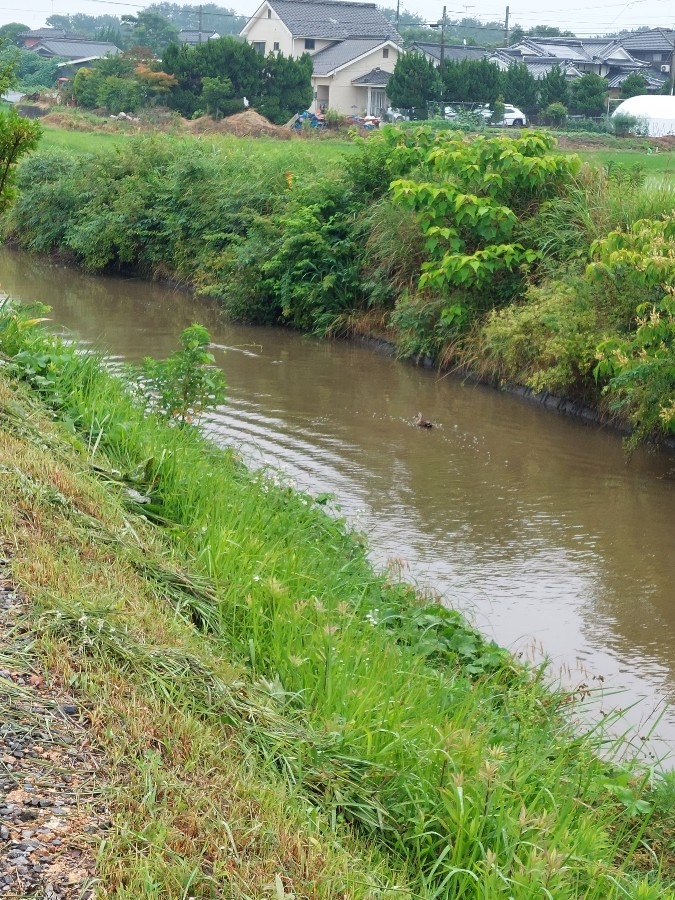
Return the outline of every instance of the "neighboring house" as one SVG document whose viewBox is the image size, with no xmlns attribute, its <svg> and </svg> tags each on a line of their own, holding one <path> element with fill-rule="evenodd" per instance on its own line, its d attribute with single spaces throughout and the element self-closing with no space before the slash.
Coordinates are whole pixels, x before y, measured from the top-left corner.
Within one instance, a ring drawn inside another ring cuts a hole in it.
<svg viewBox="0 0 675 900">
<path fill-rule="evenodd" d="M 524 64 L 532 76 L 538 80 L 544 78 L 557 65 L 569 82 L 581 77 L 582 73 L 573 63 L 564 61 L 554 56 L 543 56 L 526 54 L 512 55 L 507 48 L 502 48 L 492 52 L 488 60 L 495 64 L 500 70 L 505 71 L 515 63 Z"/>
<path fill-rule="evenodd" d="M 70 62 L 77 61 L 92 61 L 107 56 L 117 55 L 122 52 L 117 46 L 109 42 L 68 39 L 42 39 L 30 49 L 45 59 L 51 59 L 55 57 L 59 57 Z"/>
<path fill-rule="evenodd" d="M 659 72 L 657 72 L 650 68 L 644 68 L 639 70 L 639 74 L 643 77 L 645 84 L 644 94 L 657 94 L 661 92 L 664 84 L 669 79 L 669 75 Z M 609 97 L 615 99 L 621 97 L 621 89 L 624 82 L 631 72 L 623 72 L 608 79 Z"/>
<path fill-rule="evenodd" d="M 658 28 L 647 31 L 636 33 L 619 39 L 623 48 L 630 53 L 633 57 L 649 64 L 653 70 L 666 75 L 670 74 L 675 50 L 675 31 L 667 29 Z"/>
<path fill-rule="evenodd" d="M 63 39 L 67 37 L 67 33 L 62 29 L 48 27 L 44 27 L 23 33 L 20 36 L 23 42 L 24 49 L 31 49 L 42 40 L 57 39 Z"/>
<path fill-rule="evenodd" d="M 630 73 L 638 71 L 642 74 L 649 72 L 648 63 L 634 57 L 617 40 L 604 38 L 577 39 L 573 38 L 525 38 L 512 47 L 500 48 L 492 53 L 489 59 L 504 71 L 514 62 L 524 64 L 535 78 L 542 79 L 557 64 L 569 81 L 574 80 L 587 73 L 593 73 L 608 79 L 608 83 L 621 84 Z M 659 90 L 661 82 L 656 86 L 657 78 L 653 90 Z"/>
<path fill-rule="evenodd" d="M 67 60 L 57 64 L 58 74 L 59 81 L 60 79 L 68 80 L 72 79 L 79 69 L 93 66 L 91 65 L 103 57 L 99 56 L 87 56 L 77 59 Z"/>
<path fill-rule="evenodd" d="M 265 0 L 242 30 L 241 35 L 261 54 L 278 52 L 296 58 L 307 52 L 312 56 L 314 97 L 311 109 L 319 113 L 330 107 L 345 115 L 381 115 L 389 104 L 386 95 L 386 87 L 402 49 L 400 34 L 374 3 L 336 2 L 332 0 Z"/>
<path fill-rule="evenodd" d="M 179 33 L 179 42 L 183 44 L 187 44 L 191 46 L 195 46 L 213 40 L 217 39 L 221 36 L 216 32 L 201 32 L 197 30 L 184 30 Z"/>
<path fill-rule="evenodd" d="M 465 60 L 469 60 L 473 61 L 482 59 L 488 56 L 488 52 L 485 48 L 463 44 L 459 45 L 450 44 L 444 46 L 443 56 L 445 61 L 450 62 L 456 62 Z M 419 52 L 423 53 L 425 57 L 436 65 L 440 65 L 441 47 L 440 43 L 414 42 L 410 48 L 410 52 Z"/>
</svg>

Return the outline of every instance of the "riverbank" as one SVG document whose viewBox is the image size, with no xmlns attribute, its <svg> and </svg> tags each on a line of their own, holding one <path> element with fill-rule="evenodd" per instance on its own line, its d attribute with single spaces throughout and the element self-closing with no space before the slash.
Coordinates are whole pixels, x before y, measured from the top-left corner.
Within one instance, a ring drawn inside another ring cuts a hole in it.
<svg viewBox="0 0 675 900">
<path fill-rule="evenodd" d="M 113 153 L 40 153 L 20 164 L 18 200 L 4 222 L 6 238 L 36 253 L 66 252 L 89 271 L 136 271 L 149 278 L 170 280 L 217 299 L 232 320 L 289 326 L 323 335 L 387 332 L 402 357 L 431 359 L 442 369 L 461 367 L 496 385 L 517 384 L 534 392 L 557 395 L 631 425 L 635 441 L 666 437 L 675 428 L 673 386 L 664 374 L 663 353 L 672 354 L 674 327 L 668 299 L 674 278 L 667 251 L 672 241 L 672 188 L 637 169 L 592 167 L 557 151 L 549 135 L 459 137 L 423 128 L 409 131 L 388 129 L 354 145 L 347 157 L 322 142 L 323 154 L 307 162 L 307 147 L 281 143 L 268 153 L 267 144 L 218 146 L 160 135 L 130 139 Z M 653 334 L 655 322 L 663 341 Z"/>
<path fill-rule="evenodd" d="M 670 782 L 655 787 L 648 769 L 600 762 L 601 736 L 575 737 L 568 724 L 575 697 L 546 690 L 538 672 L 528 672 L 453 614 L 414 596 L 410 588 L 372 573 L 361 541 L 308 497 L 246 472 L 231 454 L 214 448 L 193 429 L 178 429 L 148 415 L 93 358 L 79 355 L 19 319 L 2 322 L 2 349 L 14 374 L 40 396 L 57 421 L 51 424 L 18 385 L 2 389 L 3 530 L 12 540 L 12 577 L 32 600 L 30 622 L 36 649 L 85 705 L 120 784 L 111 812 L 114 824 L 103 859 L 111 896 L 150 897 L 152 879 L 168 887 L 166 896 L 210 896 L 215 884 L 229 884 L 233 896 L 280 892 L 302 896 L 396 896 L 403 890 L 422 897 L 530 896 L 543 890 L 554 896 L 669 896 Z M 235 767 L 244 764 L 248 777 L 244 798 L 263 796 L 270 802 L 251 811 L 245 798 L 228 819 L 220 803 L 244 777 Z M 294 854 L 279 840 L 252 841 L 252 835 L 272 834 L 292 814 L 305 843 Z"/>
</svg>

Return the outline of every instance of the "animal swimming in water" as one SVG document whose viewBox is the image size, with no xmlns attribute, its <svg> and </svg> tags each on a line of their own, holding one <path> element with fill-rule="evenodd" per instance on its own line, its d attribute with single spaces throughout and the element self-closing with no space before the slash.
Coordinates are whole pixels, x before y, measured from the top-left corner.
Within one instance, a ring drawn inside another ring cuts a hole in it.
<svg viewBox="0 0 675 900">
<path fill-rule="evenodd" d="M 432 422 L 423 418 L 421 412 L 418 412 L 414 419 L 414 424 L 418 427 L 423 428 L 430 429 L 434 427 Z"/>
</svg>

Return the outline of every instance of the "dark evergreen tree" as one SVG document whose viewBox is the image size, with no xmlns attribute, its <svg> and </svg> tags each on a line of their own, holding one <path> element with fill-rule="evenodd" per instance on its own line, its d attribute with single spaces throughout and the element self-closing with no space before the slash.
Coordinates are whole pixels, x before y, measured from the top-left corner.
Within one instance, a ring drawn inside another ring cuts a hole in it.
<svg viewBox="0 0 675 900">
<path fill-rule="evenodd" d="M 280 54 L 270 54 L 265 60 L 263 71 L 263 96 L 258 106 L 260 113 L 273 122 L 282 123 L 287 121 L 295 114 L 307 109 L 312 100 L 311 78 L 313 70 L 311 55 L 305 54 L 297 60 Z"/>
<path fill-rule="evenodd" d="M 562 103 L 566 108 L 569 104 L 570 96 L 569 84 L 565 75 L 559 65 L 554 65 L 544 77 L 538 82 L 539 90 L 539 103 L 542 108 L 547 108 L 554 103 Z"/>
<path fill-rule="evenodd" d="M 492 105 L 502 91 L 500 71 L 497 66 L 485 59 L 479 60 L 464 60 L 444 64 L 442 73 L 443 83 L 443 99 L 450 102 L 483 103 Z"/>
<path fill-rule="evenodd" d="M 441 99 L 443 88 L 442 80 L 434 64 L 421 53 L 406 53 L 399 56 L 391 78 L 388 85 L 387 92 L 393 106 L 406 109 L 415 109 L 417 118 L 426 118 L 427 101 Z"/>
<path fill-rule="evenodd" d="M 170 45 L 163 55 L 162 69 L 176 76 L 177 86 L 171 90 L 169 104 L 186 116 L 192 115 L 196 109 L 205 109 L 206 102 L 202 101 L 203 79 L 229 79 L 232 86 L 231 98 L 240 109 L 243 97 L 275 123 L 285 122 L 294 113 L 306 108 L 311 101 L 311 59 L 305 55 L 298 60 L 270 54 L 266 59 L 249 44 L 230 37 L 225 37 L 192 47 L 185 45 Z"/>
<path fill-rule="evenodd" d="M 586 73 L 579 80 L 572 82 L 570 104 L 573 111 L 591 117 L 601 116 L 605 111 L 607 83 L 601 76 L 593 73 Z"/>
<path fill-rule="evenodd" d="M 646 94 L 647 82 L 643 75 L 638 72 L 631 72 L 621 86 L 621 97 L 625 99 L 635 96 Z"/>
<path fill-rule="evenodd" d="M 538 83 L 523 63 L 513 63 L 508 70 L 502 73 L 502 93 L 506 101 L 524 111 L 530 116 L 538 111 Z"/>
</svg>

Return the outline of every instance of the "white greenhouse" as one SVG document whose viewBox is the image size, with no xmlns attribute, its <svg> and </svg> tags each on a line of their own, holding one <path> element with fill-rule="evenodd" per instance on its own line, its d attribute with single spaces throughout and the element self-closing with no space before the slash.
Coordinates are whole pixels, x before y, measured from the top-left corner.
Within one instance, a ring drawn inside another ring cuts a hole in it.
<svg viewBox="0 0 675 900">
<path fill-rule="evenodd" d="M 636 118 L 640 124 L 645 126 L 648 136 L 656 136 L 675 135 L 675 96 L 663 95 L 638 95 L 625 100 L 612 112 L 612 118 L 619 116 L 628 116 Z"/>
</svg>

